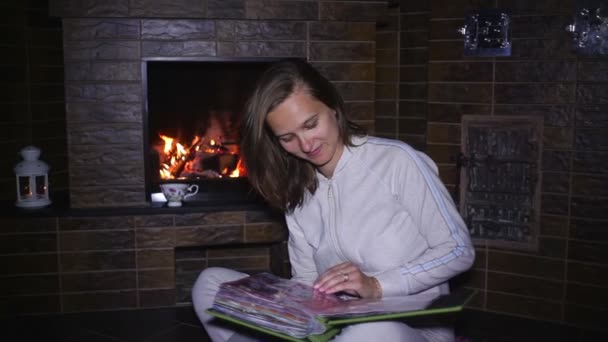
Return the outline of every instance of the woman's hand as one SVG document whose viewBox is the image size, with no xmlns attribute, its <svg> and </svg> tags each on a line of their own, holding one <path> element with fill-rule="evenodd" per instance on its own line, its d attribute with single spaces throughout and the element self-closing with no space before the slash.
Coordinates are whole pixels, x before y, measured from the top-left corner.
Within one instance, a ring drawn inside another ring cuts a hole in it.
<svg viewBox="0 0 608 342">
<path fill-rule="evenodd" d="M 382 289 L 377 279 L 373 277 L 368 277 L 358 269 L 358 267 L 349 262 L 346 262 L 332 267 L 325 271 L 314 283 L 314 288 L 319 291 L 327 293 L 334 293 L 342 291 L 352 295 L 356 295 L 362 298 L 378 298 L 382 297 Z"/>
</svg>

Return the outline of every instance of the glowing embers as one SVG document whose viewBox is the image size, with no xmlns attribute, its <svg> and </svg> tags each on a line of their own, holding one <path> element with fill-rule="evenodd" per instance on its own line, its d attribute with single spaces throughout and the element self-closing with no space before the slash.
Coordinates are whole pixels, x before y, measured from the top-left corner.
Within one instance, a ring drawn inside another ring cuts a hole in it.
<svg viewBox="0 0 608 342">
<path fill-rule="evenodd" d="M 159 134 L 160 140 L 156 148 L 158 152 L 160 168 L 159 172 L 161 179 L 198 179 L 203 178 L 208 179 L 229 177 L 233 178 L 246 176 L 246 170 L 240 158 L 238 144 L 232 143 L 224 143 L 219 139 L 210 139 L 205 137 L 195 136 L 190 145 L 178 142 L 175 138 Z"/>
</svg>

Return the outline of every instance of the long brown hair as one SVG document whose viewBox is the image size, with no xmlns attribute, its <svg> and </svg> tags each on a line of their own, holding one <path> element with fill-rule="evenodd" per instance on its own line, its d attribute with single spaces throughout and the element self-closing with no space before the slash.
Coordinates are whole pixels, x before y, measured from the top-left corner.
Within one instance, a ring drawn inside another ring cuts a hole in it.
<svg viewBox="0 0 608 342">
<path fill-rule="evenodd" d="M 365 135 L 365 129 L 346 118 L 344 107 L 344 101 L 332 83 L 324 77 L 308 63 L 302 60 L 289 59 L 278 62 L 267 69 L 257 82 L 255 89 L 246 106 L 242 128 L 241 149 L 251 184 L 265 199 L 269 204 L 286 212 L 290 212 L 303 203 L 307 192 L 314 193 L 318 185 L 315 166 L 308 162 L 298 158 L 285 151 L 266 123 L 266 116 L 297 90 L 305 91 L 313 97 L 335 111 L 337 116 L 340 136 L 345 146 L 352 146 L 351 136 L 356 135 Z"/>
</svg>

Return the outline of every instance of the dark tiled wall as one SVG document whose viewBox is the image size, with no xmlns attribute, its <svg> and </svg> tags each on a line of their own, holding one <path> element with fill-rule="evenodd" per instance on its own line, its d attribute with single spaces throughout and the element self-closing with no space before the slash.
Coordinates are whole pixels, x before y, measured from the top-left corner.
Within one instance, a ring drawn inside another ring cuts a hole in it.
<svg viewBox="0 0 608 342">
<path fill-rule="evenodd" d="M 189 292 L 193 282 L 200 271 L 209 266 L 220 266 L 234 268 L 247 272 L 268 271 L 288 277 L 284 244 L 286 230 L 282 218 L 263 210 L 253 211 L 223 211 L 206 213 L 141 215 L 0 219 L 0 315 L 20 313 L 47 313 L 172 306 L 177 303 L 189 301 Z"/>
<path fill-rule="evenodd" d="M 19 150 L 26 146 L 35 145 L 42 149 L 41 159 L 48 163 L 51 168 L 49 183 L 51 191 L 67 190 L 67 161 L 63 79 L 62 37 L 60 20 L 48 18 L 48 5 L 46 1 L 31 1 L 5 0 L 0 5 L 0 90 L 0 104 L 2 108 L 0 118 L 0 149 L 2 153 L 0 160 L 0 200 L 14 201 L 16 199 L 14 165 L 20 161 Z"/>
<path fill-rule="evenodd" d="M 439 164 L 442 179 L 455 193 L 458 177 L 455 158 L 460 150 L 460 120 L 463 115 L 470 114 L 494 116 L 510 115 L 539 116 L 544 118 L 544 142 L 542 173 L 542 198 L 540 244 L 538 252 L 519 252 L 477 246 L 478 257 L 472 271 L 456 279 L 454 283 L 473 287 L 480 291 L 472 306 L 484 310 L 566 323 L 579 326 L 605 329 L 608 300 L 605 294 L 608 289 L 608 214 L 608 170 L 606 162 L 608 155 L 608 58 L 581 56 L 571 52 L 569 34 L 563 29 L 572 19 L 574 1 L 462 0 L 434 0 L 426 2 L 430 11 L 426 23 L 417 21 L 424 11 L 418 1 L 401 1 L 402 20 L 409 18 L 421 29 L 429 31 L 426 111 L 426 150 Z M 496 58 L 463 58 L 463 41 L 456 29 L 463 25 L 464 13 L 472 8 L 510 8 L 512 15 L 513 56 Z M 409 68 L 410 51 L 401 48 L 402 74 Z M 400 109 L 405 109 L 403 97 L 409 96 L 411 87 L 402 79 Z M 402 24 L 401 46 L 405 46 L 414 40 Z M 420 11 L 414 19 L 409 10 Z M 416 108 L 405 110 L 416 114 Z M 420 64 L 425 64 L 421 55 Z"/>
</svg>

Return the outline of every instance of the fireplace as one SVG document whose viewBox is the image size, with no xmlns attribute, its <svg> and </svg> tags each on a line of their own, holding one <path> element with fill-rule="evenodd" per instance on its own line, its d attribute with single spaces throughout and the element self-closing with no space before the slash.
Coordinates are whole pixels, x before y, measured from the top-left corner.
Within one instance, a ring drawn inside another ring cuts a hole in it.
<svg viewBox="0 0 608 342">
<path fill-rule="evenodd" d="M 187 200 L 191 204 L 212 201 L 216 204 L 220 202 L 237 202 L 258 200 L 250 188 L 240 153 L 240 124 L 246 101 L 252 92 L 257 78 L 276 59 L 263 58 L 259 59 L 156 59 L 144 61 L 144 82 L 146 97 L 144 140 L 146 155 L 146 180 L 147 198 L 156 199 L 152 194 L 158 193 L 160 184 L 170 182 L 180 182 L 199 185 L 199 193 Z"/>
</svg>

